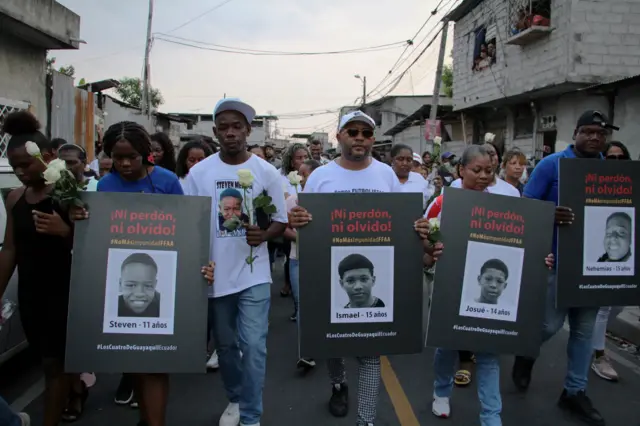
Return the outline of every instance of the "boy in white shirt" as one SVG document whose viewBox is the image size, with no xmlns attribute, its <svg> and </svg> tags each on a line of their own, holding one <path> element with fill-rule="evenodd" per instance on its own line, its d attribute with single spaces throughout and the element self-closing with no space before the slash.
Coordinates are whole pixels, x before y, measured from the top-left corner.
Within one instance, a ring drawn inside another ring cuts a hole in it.
<svg viewBox="0 0 640 426">
<path fill-rule="evenodd" d="M 214 110 L 215 133 L 220 143 L 220 152 L 208 157 L 193 167 L 188 174 L 184 187 L 186 194 L 212 197 L 211 240 L 211 257 L 219 267 L 216 271 L 217 284 L 214 288 L 214 334 L 222 377 L 229 403 L 219 422 L 219 426 L 259 426 L 262 413 L 262 397 L 266 367 L 266 345 L 270 299 L 271 272 L 266 241 L 281 236 L 286 228 L 287 215 L 281 177 L 273 166 L 247 151 L 246 143 L 256 111 L 250 105 L 233 98 L 226 98 L 218 102 Z M 253 200 L 262 194 L 270 196 L 277 211 L 269 217 L 264 212 L 253 208 Z M 239 184 L 239 170 L 250 171 L 253 178 L 250 188 L 246 189 Z M 255 225 L 240 222 L 252 217 L 256 218 Z M 240 198 L 240 204 L 227 202 L 230 197 Z M 253 255 L 253 263 L 248 262 Z"/>
<path fill-rule="evenodd" d="M 371 117 L 359 111 L 355 111 L 342 117 L 338 130 L 337 138 L 343 151 L 339 158 L 316 170 L 308 177 L 303 193 L 337 193 L 402 192 L 401 185 L 392 168 L 372 158 L 371 153 L 374 141 L 374 133 L 375 123 Z M 380 356 L 366 356 L 357 358 L 360 365 L 359 372 L 358 407 L 357 426 L 372 426 L 375 422 L 381 375 Z M 327 360 L 332 386 L 332 395 L 329 402 L 329 411 L 336 417 L 345 417 L 348 413 L 348 389 L 346 378 L 344 357 Z M 307 224 L 311 219 L 311 215 L 300 205 L 291 210 L 292 226 L 297 229 Z M 428 235 L 428 223 L 423 219 L 419 219 L 415 226 L 422 238 L 426 239 Z"/>
</svg>

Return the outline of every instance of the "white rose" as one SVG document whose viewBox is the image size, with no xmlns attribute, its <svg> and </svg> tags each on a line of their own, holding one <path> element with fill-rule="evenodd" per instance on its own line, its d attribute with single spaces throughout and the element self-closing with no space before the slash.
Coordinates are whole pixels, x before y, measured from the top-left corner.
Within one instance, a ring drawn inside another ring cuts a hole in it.
<svg viewBox="0 0 640 426">
<path fill-rule="evenodd" d="M 436 136 L 433 140 L 434 145 L 439 145 L 437 146 L 441 145 L 442 141 L 442 138 L 440 136 Z"/>
<path fill-rule="evenodd" d="M 47 168 L 43 174 L 46 184 L 54 184 L 58 181 L 59 181 L 62 176 L 62 171 L 58 169 L 54 168 Z"/>
<path fill-rule="evenodd" d="M 31 141 L 29 141 L 25 143 L 25 148 L 27 152 L 30 156 L 36 157 L 40 157 L 41 153 L 40 149 L 37 144 Z"/>
<path fill-rule="evenodd" d="M 291 171 L 287 176 L 287 177 L 289 181 L 292 186 L 298 186 L 301 184 L 302 178 L 298 173 L 297 171 Z"/>
<path fill-rule="evenodd" d="M 432 218 L 428 221 L 430 228 L 431 232 L 435 232 L 439 230 L 440 226 L 440 222 L 438 218 Z"/>
<path fill-rule="evenodd" d="M 65 161 L 60 159 L 57 159 L 53 160 L 47 164 L 47 168 L 51 168 L 57 170 L 61 172 L 67 169 Z"/>
<path fill-rule="evenodd" d="M 485 143 L 492 143 L 494 140 L 496 135 L 492 133 L 486 133 L 484 139 Z"/>
<path fill-rule="evenodd" d="M 236 172 L 237 173 L 239 180 L 240 185 L 244 188 L 250 188 L 254 180 L 254 177 L 249 169 L 241 169 Z"/>
</svg>

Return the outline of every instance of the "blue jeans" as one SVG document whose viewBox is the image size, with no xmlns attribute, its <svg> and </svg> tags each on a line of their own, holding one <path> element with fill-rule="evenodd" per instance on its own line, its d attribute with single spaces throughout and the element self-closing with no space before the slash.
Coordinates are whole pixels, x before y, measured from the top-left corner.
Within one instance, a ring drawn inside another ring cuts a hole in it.
<svg viewBox="0 0 640 426">
<path fill-rule="evenodd" d="M 21 420 L 11 409 L 4 399 L 0 397 L 0 425 L 7 426 L 21 426 L 22 424 Z"/>
<path fill-rule="evenodd" d="M 499 355 L 480 353 L 475 353 L 476 361 L 476 371 L 475 375 L 477 382 L 477 391 L 481 407 L 480 418 L 480 422 L 481 426 L 501 426 L 502 424 L 500 415 L 502 407 L 500 388 L 500 380 Z M 450 398 L 453 390 L 454 382 L 455 366 L 458 359 L 458 351 L 437 348 L 435 353 L 434 362 L 435 377 L 434 386 L 434 394 L 439 397 L 445 397 Z"/>
<path fill-rule="evenodd" d="M 297 259 L 289 259 L 289 267 L 291 284 L 291 288 L 293 297 L 296 316 L 299 316 L 299 263 Z"/>
<path fill-rule="evenodd" d="M 251 287 L 239 293 L 213 299 L 214 309 L 214 337 L 219 358 L 220 370 L 227 397 L 230 402 L 239 404 L 241 423 L 247 425 L 259 424 L 263 410 L 262 396 L 265 378 L 267 349 L 266 344 L 268 328 L 268 317 L 270 305 L 270 283 L 265 283 Z M 242 358 L 239 351 L 242 351 Z"/>
<path fill-rule="evenodd" d="M 569 395 L 574 395 L 587 388 L 588 374 L 592 357 L 592 342 L 594 326 L 599 308 L 556 308 L 556 290 L 557 286 L 555 272 L 550 272 L 548 282 L 548 292 L 543 333 L 543 341 L 549 340 L 563 326 L 565 318 L 569 317 L 570 335 L 567 345 L 567 373 L 565 380 L 564 387 Z"/>
</svg>

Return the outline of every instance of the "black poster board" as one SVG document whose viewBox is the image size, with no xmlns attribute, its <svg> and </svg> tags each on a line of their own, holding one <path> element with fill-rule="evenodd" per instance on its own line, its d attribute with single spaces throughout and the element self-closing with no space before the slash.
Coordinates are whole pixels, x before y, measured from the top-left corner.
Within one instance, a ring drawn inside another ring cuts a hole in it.
<svg viewBox="0 0 640 426">
<path fill-rule="evenodd" d="M 349 356 L 370 356 L 417 353 L 422 351 L 422 308 L 423 304 L 422 265 L 423 250 L 421 241 L 414 228 L 414 222 L 422 216 L 422 195 L 417 193 L 311 194 L 302 193 L 299 202 L 313 215 L 313 221 L 299 231 L 300 287 L 299 336 L 300 355 L 306 357 L 325 358 Z"/>
<path fill-rule="evenodd" d="M 81 194 L 90 211 L 90 218 L 76 223 L 75 228 L 65 366 L 67 372 L 142 373 L 174 373 L 205 372 L 202 355 L 206 345 L 207 283 L 201 273 L 201 266 L 208 264 L 210 247 L 211 200 L 207 197 L 126 193 L 88 193 Z"/>
<path fill-rule="evenodd" d="M 545 259 L 551 250 L 554 213 L 555 209 L 552 203 L 453 188 L 445 188 L 441 218 L 441 239 L 445 248 L 436 266 L 426 342 L 427 346 L 501 354 L 514 354 L 537 357 L 541 343 L 549 271 L 545 265 Z"/>
<path fill-rule="evenodd" d="M 602 161 L 582 159 L 561 159 L 559 174 L 559 205 L 569 207 L 575 212 L 575 220 L 571 226 L 558 226 L 558 270 L 557 307 L 588 307 L 636 305 L 640 303 L 640 280 L 638 260 L 635 256 L 637 252 L 637 225 L 638 217 L 636 207 L 640 206 L 640 192 L 634 192 L 634 186 L 640 185 L 640 166 L 635 161 Z"/>
</svg>

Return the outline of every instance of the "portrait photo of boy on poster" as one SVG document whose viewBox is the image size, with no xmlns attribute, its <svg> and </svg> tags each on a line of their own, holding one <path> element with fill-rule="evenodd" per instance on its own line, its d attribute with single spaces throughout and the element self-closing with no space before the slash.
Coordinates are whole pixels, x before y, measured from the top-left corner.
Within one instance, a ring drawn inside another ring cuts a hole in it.
<svg viewBox="0 0 640 426">
<path fill-rule="evenodd" d="M 585 206 L 584 232 L 583 273 L 586 276 L 597 276 L 601 275 L 616 276 L 635 276 L 635 270 L 635 219 L 635 207 L 601 206 Z"/>
<path fill-rule="evenodd" d="M 177 251 L 123 249 L 111 248 L 108 253 L 103 324 L 103 333 L 114 334 L 172 335 L 174 331 L 174 321 L 177 257 Z"/>
<path fill-rule="evenodd" d="M 394 246 L 333 246 L 331 250 L 331 323 L 370 323 L 393 322 L 394 282 L 393 266 L 394 262 Z"/>
<path fill-rule="evenodd" d="M 524 254 L 524 248 L 478 242 L 474 241 L 469 241 L 466 254 L 465 269 L 459 312 L 460 316 L 516 322 L 517 318 Z"/>
</svg>

